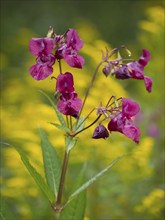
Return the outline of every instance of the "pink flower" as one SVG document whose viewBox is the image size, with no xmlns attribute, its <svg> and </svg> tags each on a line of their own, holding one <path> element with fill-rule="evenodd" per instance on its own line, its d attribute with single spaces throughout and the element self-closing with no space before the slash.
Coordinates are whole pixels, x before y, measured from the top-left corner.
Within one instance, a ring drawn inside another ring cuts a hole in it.
<svg viewBox="0 0 165 220">
<path fill-rule="evenodd" d="M 57 105 L 58 109 L 62 114 L 66 115 L 70 115 L 76 117 L 78 116 L 78 112 L 79 112 L 82 106 L 82 102 L 80 98 L 77 97 L 77 94 L 74 89 L 74 82 L 72 74 L 68 72 L 67 72 L 63 74 L 59 74 L 59 75 L 57 78 L 56 88 L 61 94 L 59 103 Z"/>
<path fill-rule="evenodd" d="M 59 74 L 57 78 L 56 88 L 59 92 L 63 94 L 63 93 L 67 93 L 72 92 L 74 91 L 74 87 L 72 86 L 74 86 L 73 77 L 71 73 L 67 72 L 63 74 Z"/>
<path fill-rule="evenodd" d="M 78 115 L 78 113 L 82 106 L 82 100 L 78 98 L 77 97 L 77 93 L 73 92 L 72 93 L 68 93 L 64 94 L 61 95 L 60 100 L 57 106 L 59 111 L 63 114 L 66 115 L 70 115 L 74 117 L 77 117 Z"/>
<path fill-rule="evenodd" d="M 59 41 L 59 37 L 57 34 L 55 37 L 55 42 L 60 42 L 59 45 L 60 45 L 55 55 L 57 59 L 61 59 L 64 58 L 68 65 L 75 68 L 82 68 L 82 67 L 84 63 L 84 58 L 79 55 L 78 56 L 78 51 L 82 48 L 83 44 L 83 42 L 79 37 L 77 31 L 73 29 L 69 29 L 69 30 L 66 35 L 66 41 L 62 40 L 64 39 L 62 37 Z"/>
<path fill-rule="evenodd" d="M 122 98 L 122 114 L 128 118 L 129 118 L 136 115 L 140 110 L 140 108 L 138 104 L 133 100 L 129 98 Z"/>
<path fill-rule="evenodd" d="M 130 99 L 123 98 L 122 101 L 122 111 L 119 110 L 114 116 L 111 120 L 108 125 L 108 128 L 110 132 L 115 131 L 122 133 L 129 138 L 130 138 L 137 143 L 139 143 L 140 133 L 140 129 L 134 125 L 134 123 L 131 117 L 136 115 L 139 111 L 140 109 L 138 104 L 134 101 Z"/>
<path fill-rule="evenodd" d="M 39 53 L 43 53 L 47 55 L 51 53 L 54 48 L 53 38 L 52 40 L 52 38 L 32 38 L 29 43 L 29 49 L 32 54 L 32 55 L 37 56 L 41 54 Z"/>
<path fill-rule="evenodd" d="M 150 92 L 151 92 L 152 88 L 152 79 L 147 76 L 146 76 L 143 74 L 144 70 L 144 68 L 148 63 L 150 59 L 150 54 L 148 50 L 144 49 L 142 50 L 142 54 L 138 61 L 131 62 L 118 68 L 115 74 L 116 78 L 121 79 L 125 79 L 132 78 L 137 79 L 144 80 L 145 86 L 147 91 Z"/>
<path fill-rule="evenodd" d="M 76 51 L 78 51 L 82 48 L 83 44 L 83 42 L 79 37 L 77 31 L 73 29 L 69 29 L 68 33 L 67 31 L 67 36 L 66 40 L 67 48 L 71 48 Z"/>
<path fill-rule="evenodd" d="M 34 79 L 38 80 L 42 80 L 46 78 L 53 73 L 53 69 L 52 67 L 55 62 L 55 56 L 52 54 L 51 53 L 54 47 L 53 39 L 51 38 L 32 38 L 30 41 L 29 45 L 29 49 L 31 53 L 35 56 L 37 56 L 36 60 L 36 64 L 32 65 L 29 70 L 30 70 L 30 73 Z"/>
</svg>

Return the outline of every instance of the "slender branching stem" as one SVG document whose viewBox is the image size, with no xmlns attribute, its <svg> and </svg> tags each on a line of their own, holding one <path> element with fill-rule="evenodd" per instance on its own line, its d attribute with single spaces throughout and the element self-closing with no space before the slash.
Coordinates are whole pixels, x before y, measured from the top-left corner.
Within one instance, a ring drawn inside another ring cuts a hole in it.
<svg viewBox="0 0 165 220">
<path fill-rule="evenodd" d="M 86 118 L 90 118 L 89 117 L 95 109 L 94 107 L 84 119 L 78 126 L 76 130 L 78 130 L 83 123 L 88 119 Z M 78 120 L 77 123 L 78 125 Z"/>
<path fill-rule="evenodd" d="M 66 115 L 66 122 L 68 129 L 69 127 L 69 122 L 68 115 Z"/>
<path fill-rule="evenodd" d="M 70 128 L 72 131 L 72 116 L 70 116 Z"/>
<path fill-rule="evenodd" d="M 79 131 L 71 135 L 73 137 L 74 137 L 80 133 L 87 129 L 93 125 L 98 121 L 101 116 L 101 113 L 93 122 L 86 127 Z"/>
<path fill-rule="evenodd" d="M 60 73 L 62 73 L 62 69 L 61 60 L 60 59 L 58 60 Z"/>
<path fill-rule="evenodd" d="M 83 110 L 84 106 L 86 102 L 86 100 L 89 94 L 90 90 L 93 85 L 94 82 L 96 78 L 97 73 L 99 68 L 104 62 L 105 61 L 101 61 L 98 65 L 95 70 L 90 84 L 88 88 L 87 89 L 84 100 L 82 106 L 81 111 L 80 109 L 79 117 L 80 117 Z"/>
</svg>

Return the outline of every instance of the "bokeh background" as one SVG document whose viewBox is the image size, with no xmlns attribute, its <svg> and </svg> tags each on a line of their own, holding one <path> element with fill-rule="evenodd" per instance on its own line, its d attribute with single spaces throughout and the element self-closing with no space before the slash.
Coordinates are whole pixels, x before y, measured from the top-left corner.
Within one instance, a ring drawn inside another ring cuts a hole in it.
<svg viewBox="0 0 165 220">
<path fill-rule="evenodd" d="M 94 127 L 79 135 L 79 140 L 77 146 L 72 150 L 67 178 L 66 196 L 70 191 L 72 185 L 84 162 L 87 162 L 86 178 L 89 178 L 102 169 L 115 158 L 124 153 L 133 153 L 121 161 L 88 189 L 85 219 L 126 219 L 163 220 L 164 212 L 164 103 L 164 8 L 163 1 L 155 0 L 136 0 L 132 1 L 125 0 L 79 1 L 62 0 L 42 1 L 38 0 L 32 1 L 1 0 L 1 113 L 1 137 L 2 141 L 21 147 L 27 154 L 33 164 L 43 176 L 42 157 L 38 132 L 38 126 L 44 128 L 57 151 L 62 159 L 64 150 L 64 141 L 63 134 L 47 122 L 56 122 L 55 113 L 47 101 L 37 90 L 41 89 L 53 97 L 55 82 L 49 78 L 43 81 L 34 81 L 30 75 L 28 69 L 36 61 L 29 52 L 28 47 L 29 40 L 33 37 L 44 37 L 50 25 L 60 34 L 64 33 L 69 27 L 77 29 L 80 36 L 85 43 L 81 53 L 85 58 L 86 62 L 83 70 L 72 69 L 63 63 L 63 70 L 72 72 L 75 77 L 75 85 L 80 97 L 83 97 L 87 85 L 90 81 L 93 71 L 101 58 L 101 52 L 105 47 L 112 48 L 125 44 L 131 51 L 134 59 L 138 59 L 142 48 L 147 48 L 151 54 L 151 60 L 145 70 L 145 74 L 153 79 L 153 90 L 151 94 L 147 94 L 143 82 L 134 80 L 118 81 L 113 78 L 105 78 L 100 71 L 97 77 L 95 85 L 91 91 L 91 95 L 88 100 L 84 111 L 85 115 L 94 107 L 98 106 L 100 102 L 105 103 L 113 95 L 127 97 L 137 100 L 141 107 L 141 112 L 136 122 L 141 129 L 141 144 L 137 145 L 122 135 L 114 133 L 106 140 L 95 140 L 91 139 Z M 24 167 L 17 153 L 13 148 L 2 145 L 1 150 L 1 203 L 2 211 L 0 219 L 49 220 L 53 219 L 54 214 L 49 204 Z M 54 67 L 54 76 L 58 75 L 58 66 Z M 89 121 L 93 119 L 93 115 Z"/>
</svg>

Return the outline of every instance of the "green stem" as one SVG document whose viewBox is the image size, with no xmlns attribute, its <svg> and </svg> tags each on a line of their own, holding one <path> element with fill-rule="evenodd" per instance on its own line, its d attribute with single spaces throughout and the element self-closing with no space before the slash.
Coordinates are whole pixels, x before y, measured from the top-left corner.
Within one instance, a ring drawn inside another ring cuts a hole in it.
<svg viewBox="0 0 165 220">
<path fill-rule="evenodd" d="M 60 213 L 55 213 L 55 220 L 60 220 Z"/>
<path fill-rule="evenodd" d="M 66 152 L 65 150 L 65 154 L 64 156 L 62 170 L 60 179 L 59 190 L 58 189 L 57 199 L 55 204 L 53 208 L 55 211 L 55 212 L 59 213 L 61 212 L 63 208 L 62 203 L 62 197 L 64 188 L 64 184 L 66 175 L 67 168 L 68 166 L 69 156 L 69 152 Z"/>
</svg>

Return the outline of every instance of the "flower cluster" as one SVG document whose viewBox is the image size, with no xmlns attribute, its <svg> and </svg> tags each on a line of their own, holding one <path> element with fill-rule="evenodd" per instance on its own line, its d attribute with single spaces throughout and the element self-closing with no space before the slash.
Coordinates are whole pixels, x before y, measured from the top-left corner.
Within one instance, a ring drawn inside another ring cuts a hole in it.
<svg viewBox="0 0 165 220">
<path fill-rule="evenodd" d="M 59 101 L 57 106 L 59 111 L 63 114 L 66 115 L 70 115 L 74 117 L 78 117 L 78 113 L 82 106 L 82 101 L 77 96 L 77 94 L 74 89 L 74 85 L 73 76 L 71 73 L 67 72 L 64 74 L 59 74 L 57 80 L 56 86 L 56 90 L 60 93 L 60 101 Z"/>
<path fill-rule="evenodd" d="M 83 42 L 79 37 L 75 29 L 69 29 L 66 34 L 62 35 L 56 35 L 55 33 L 53 37 L 39 38 L 33 38 L 30 40 L 29 47 L 31 54 L 38 57 L 36 59 L 36 64 L 32 65 L 30 68 L 30 72 L 33 78 L 37 80 L 42 80 L 46 78 L 53 73 L 53 69 L 52 67 L 57 59 L 58 60 L 64 59 L 67 63 L 70 66 L 76 68 L 82 68 L 84 61 L 83 57 L 82 57 L 78 55 L 78 51 L 82 48 L 83 44 Z"/>
<path fill-rule="evenodd" d="M 108 131 L 109 129 L 110 132 L 116 131 L 119 132 L 123 134 L 129 138 L 131 138 L 134 142 L 139 143 L 140 131 L 140 129 L 136 126 L 135 126 L 133 121 L 131 118 L 137 114 L 140 110 L 139 104 L 135 102 L 135 101 L 128 98 L 122 98 L 122 102 L 121 106 L 117 106 L 109 108 L 104 108 L 102 115 L 103 114 L 107 115 L 105 119 L 109 118 L 110 120 L 108 124 L 108 129 L 107 131 L 107 129 L 101 124 L 95 128 L 93 136 L 93 138 L 97 139 L 100 138 L 105 138 L 109 137 L 109 135 Z M 100 108 L 103 109 L 102 105 Z M 101 112 L 99 109 L 99 113 L 101 113 Z"/>
<path fill-rule="evenodd" d="M 56 78 L 56 94 L 60 94 L 57 106 L 59 111 L 66 116 L 68 128 L 71 129 L 70 133 L 66 133 L 72 138 L 81 132 L 95 124 L 100 118 L 103 118 L 99 124 L 95 129 L 92 137 L 95 139 L 104 138 L 104 139 L 108 138 L 111 132 L 119 132 L 131 139 L 136 143 L 139 143 L 140 133 L 140 129 L 134 124 L 133 117 L 137 115 L 140 110 L 138 103 L 131 99 L 122 97 L 116 100 L 115 96 L 112 96 L 105 107 L 101 106 L 97 107 L 97 118 L 89 125 L 79 130 L 72 130 L 72 120 L 68 121 L 68 115 L 77 119 L 77 125 L 90 90 L 92 87 L 100 66 L 104 64 L 103 72 L 106 77 L 109 75 L 114 75 L 116 79 L 128 79 L 130 78 L 144 80 L 146 91 L 151 92 L 152 88 L 152 79 L 143 74 L 144 68 L 148 63 L 150 59 L 150 54 L 148 50 L 144 49 L 143 48 L 141 57 L 136 61 L 122 57 L 118 48 L 116 48 L 111 51 L 106 49 L 106 53 L 103 52 L 102 59 L 95 70 L 90 84 L 88 88 L 83 103 L 74 89 L 74 79 L 72 73 L 68 72 L 62 73 L 61 59 L 63 59 L 70 66 L 76 68 L 82 68 L 84 64 L 84 58 L 77 54 L 82 47 L 84 42 L 79 37 L 77 31 L 73 29 L 69 29 L 64 35 L 58 35 L 51 29 L 50 29 L 46 38 L 32 38 L 29 44 L 29 48 L 32 55 L 36 56 L 36 63 L 30 67 L 30 73 L 35 80 L 43 80 L 53 73 L 53 66 L 57 59 L 59 66 L 60 73 Z M 108 123 L 107 128 L 101 123 L 106 120 Z M 114 53 L 118 57 L 115 59 L 110 59 Z M 129 56 L 131 52 L 124 46 L 125 49 Z M 85 118 L 84 123 L 89 117 L 93 110 Z"/>
<path fill-rule="evenodd" d="M 59 59 L 64 59 L 67 63 L 69 66 L 77 68 L 82 68 L 82 67 L 84 63 L 84 58 L 79 55 L 78 56 L 78 51 L 82 48 L 83 44 L 83 42 L 79 37 L 76 30 L 72 29 L 70 29 L 66 34 L 66 38 L 65 35 L 55 35 L 55 38 L 54 38 L 57 49 L 55 53 L 56 58 Z"/>
<path fill-rule="evenodd" d="M 32 65 L 30 68 L 30 72 L 33 78 L 37 80 L 42 80 L 46 78 L 53 73 L 53 67 L 52 67 L 56 60 L 60 61 L 62 58 L 66 61 L 69 66 L 76 68 L 82 68 L 84 62 L 84 58 L 78 55 L 78 51 L 83 47 L 83 41 L 79 37 L 77 31 L 73 29 L 69 29 L 66 33 L 62 35 L 58 35 L 52 32 L 52 30 L 48 31 L 48 36 L 51 31 L 53 36 L 44 38 L 32 38 L 29 44 L 29 48 L 32 55 L 37 56 L 36 60 L 36 64 Z M 82 101 L 77 97 L 77 93 L 74 90 L 74 82 L 72 74 L 68 72 L 64 73 L 64 74 L 60 73 L 57 78 L 56 89 L 60 94 L 60 100 L 57 106 L 59 111 L 63 114 L 72 116 L 77 117 L 82 105 Z M 61 67 L 60 70 L 61 72 Z"/>
<path fill-rule="evenodd" d="M 130 63 L 125 64 L 123 63 L 121 64 L 122 59 L 117 59 L 114 61 L 106 61 L 108 62 L 103 69 L 103 73 L 107 76 L 110 74 L 115 75 L 116 78 L 119 79 L 127 79 L 131 78 L 135 79 L 144 80 L 145 86 L 147 91 L 150 92 L 151 92 L 152 88 L 152 79 L 147 76 L 146 77 L 143 73 L 144 71 L 144 67 L 146 66 L 150 59 L 150 54 L 148 50 L 144 49 L 142 50 L 142 54 L 140 57 L 138 61 L 128 62 Z"/>
</svg>

